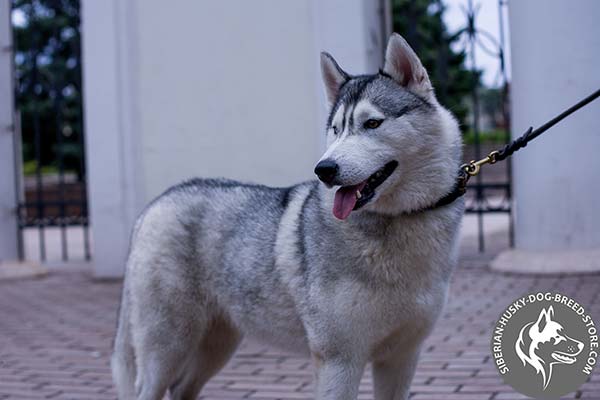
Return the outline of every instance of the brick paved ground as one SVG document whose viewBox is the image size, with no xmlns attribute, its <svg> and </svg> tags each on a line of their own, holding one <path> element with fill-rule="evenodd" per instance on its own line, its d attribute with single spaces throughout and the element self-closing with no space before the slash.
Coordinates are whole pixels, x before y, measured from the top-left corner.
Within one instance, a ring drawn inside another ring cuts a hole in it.
<svg viewBox="0 0 600 400">
<path fill-rule="evenodd" d="M 115 315 L 121 285 L 117 282 L 95 282 L 83 271 L 61 271 L 42 279 L 0 282 L 0 399 L 115 399 L 107 360 L 115 323 Z M 510 301 L 530 291 L 552 289 L 571 295 L 587 306 L 596 321 L 600 322 L 600 275 L 569 277 L 527 277 L 489 272 L 483 267 L 463 267 L 454 276 L 448 305 L 434 333 L 427 342 L 412 388 L 412 399 L 477 400 L 481 399 L 506 400 L 523 398 L 502 383 L 490 360 L 489 347 L 491 330 L 495 319 Z M 309 360 L 246 341 L 225 369 L 206 386 L 201 399 L 310 399 L 312 392 L 311 366 Z M 597 370 L 589 382 L 569 398 L 600 399 L 600 374 Z M 360 391 L 360 399 L 372 399 L 370 376 L 367 372 Z M 474 266 L 474 257 L 461 264 Z"/>
</svg>

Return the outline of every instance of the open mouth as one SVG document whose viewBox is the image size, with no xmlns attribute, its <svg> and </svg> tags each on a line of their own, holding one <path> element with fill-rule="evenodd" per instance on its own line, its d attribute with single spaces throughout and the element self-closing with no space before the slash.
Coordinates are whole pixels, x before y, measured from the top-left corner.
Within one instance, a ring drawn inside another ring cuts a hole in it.
<svg viewBox="0 0 600 400">
<path fill-rule="evenodd" d="M 551 355 L 554 359 L 562 363 L 568 364 L 572 364 L 576 362 L 575 358 L 571 356 L 561 352 L 553 352 Z"/>
<path fill-rule="evenodd" d="M 365 180 L 355 185 L 343 186 L 338 189 L 335 195 L 333 213 L 335 217 L 342 220 L 346 219 L 353 210 L 358 210 L 369 202 L 375 196 L 375 189 L 383 183 L 394 171 L 398 165 L 398 161 L 390 161 Z"/>
</svg>

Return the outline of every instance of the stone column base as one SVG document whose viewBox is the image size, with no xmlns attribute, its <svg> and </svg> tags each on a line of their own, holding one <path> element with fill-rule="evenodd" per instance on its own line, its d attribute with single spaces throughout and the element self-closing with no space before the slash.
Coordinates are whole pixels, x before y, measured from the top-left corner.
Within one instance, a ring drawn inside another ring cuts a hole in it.
<svg viewBox="0 0 600 400">
<path fill-rule="evenodd" d="M 40 277 L 45 276 L 48 272 L 46 268 L 39 264 L 34 262 L 0 262 L 0 281 L 5 280 L 27 278 Z"/>
<path fill-rule="evenodd" d="M 582 273 L 600 272 L 600 249 L 560 251 L 531 251 L 516 249 L 510 249 L 499 254 L 490 264 L 492 270 L 508 272 L 539 274 Z"/>
</svg>

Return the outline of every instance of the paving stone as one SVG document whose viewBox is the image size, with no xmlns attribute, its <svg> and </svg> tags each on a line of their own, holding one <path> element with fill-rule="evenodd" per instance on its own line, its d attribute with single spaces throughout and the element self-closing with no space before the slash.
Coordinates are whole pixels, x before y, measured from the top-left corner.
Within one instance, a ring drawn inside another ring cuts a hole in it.
<svg viewBox="0 0 600 400">
<path fill-rule="evenodd" d="M 121 282 L 97 282 L 81 270 L 53 272 L 40 279 L 0 281 L 0 400 L 34 399 L 85 400 L 90 399 L 107 400 L 116 398 L 110 372 L 109 359 L 121 286 Z M 489 355 L 490 336 L 495 320 L 511 301 L 527 292 L 551 289 L 572 295 L 585 304 L 592 315 L 600 319 L 600 274 L 569 276 L 527 276 L 493 272 L 475 263 L 476 255 L 471 255 L 470 267 L 461 267 L 454 274 L 446 308 L 437 326 L 425 345 L 411 390 L 411 400 L 507 400 L 524 398 L 502 382 Z M 259 399 L 312 399 L 314 387 L 312 364 L 309 359 L 261 344 L 245 340 L 229 364 L 206 385 L 199 398 L 208 400 Z M 600 374 L 596 371 L 578 393 L 564 397 L 600 400 Z M 359 390 L 359 400 L 373 399 L 371 370 L 367 368 Z"/>
</svg>

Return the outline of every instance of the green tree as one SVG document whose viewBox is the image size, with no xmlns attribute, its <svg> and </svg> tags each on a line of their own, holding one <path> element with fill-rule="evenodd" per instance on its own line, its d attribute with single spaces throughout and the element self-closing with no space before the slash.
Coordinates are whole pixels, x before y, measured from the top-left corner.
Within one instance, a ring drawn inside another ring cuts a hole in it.
<svg viewBox="0 0 600 400">
<path fill-rule="evenodd" d="M 450 34 L 442 19 L 445 7 L 441 0 L 391 0 L 392 6 L 393 27 L 394 31 L 402 34 L 420 57 L 429 74 L 436 91 L 437 99 L 455 114 L 463 126 L 468 126 L 466 119 L 468 112 L 466 98 L 471 92 L 475 84 L 479 82 L 479 73 L 468 70 L 464 65 L 465 57 L 464 51 L 456 51 L 451 47 L 460 40 L 460 32 Z"/>
<path fill-rule="evenodd" d="M 81 176 L 80 168 L 83 151 L 78 144 L 82 133 L 82 99 L 79 0 L 12 0 L 16 79 L 16 107 L 21 116 L 21 129 L 23 141 L 23 155 L 25 162 L 36 160 L 35 135 L 36 125 L 39 132 L 41 165 L 55 167 L 60 154 L 62 154 L 65 169 L 74 170 Z"/>
</svg>

